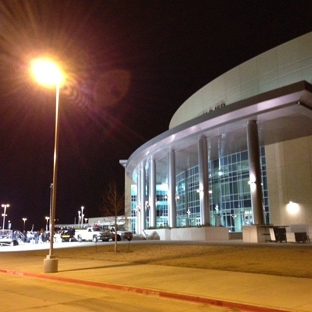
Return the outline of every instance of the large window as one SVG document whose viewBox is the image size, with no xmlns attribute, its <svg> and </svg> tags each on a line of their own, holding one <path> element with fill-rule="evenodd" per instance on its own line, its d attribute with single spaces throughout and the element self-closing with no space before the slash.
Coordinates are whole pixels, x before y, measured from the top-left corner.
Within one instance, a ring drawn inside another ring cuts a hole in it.
<svg viewBox="0 0 312 312">
<path fill-rule="evenodd" d="M 241 232 L 243 226 L 252 224 L 253 218 L 249 180 L 248 152 L 244 151 L 226 156 L 208 162 L 209 184 L 210 214 L 210 224 L 213 226 L 224 226 L 233 232 Z M 199 169 L 197 165 L 180 172 L 176 177 L 176 187 L 175 191 L 177 227 L 200 225 L 199 177 Z M 156 227 L 164 227 L 168 226 L 168 184 L 156 184 Z M 262 182 L 263 194 L 263 205 L 265 222 L 269 224 L 270 218 L 268 200 L 268 193 L 265 157 L 265 150 L 262 146 L 260 149 L 260 158 Z M 132 210 L 132 228 L 135 228 L 136 217 L 135 219 L 137 204 L 137 188 L 133 186 L 131 190 Z M 145 217 L 149 218 L 149 212 Z"/>
<path fill-rule="evenodd" d="M 246 225 L 250 225 L 253 221 L 251 198 L 249 180 L 249 174 L 248 155 L 247 151 L 243 151 L 243 152 L 232 154 L 213 161 L 209 162 L 209 184 L 211 188 L 210 201 L 210 220 L 212 225 L 217 226 L 226 226 L 231 232 L 238 232 L 242 231 L 242 226 Z M 265 149 L 260 147 L 260 158 L 262 173 L 263 198 L 265 219 L 268 224 L 269 221 L 268 192 L 267 188 L 265 158 Z"/>
<path fill-rule="evenodd" d="M 186 171 L 179 174 L 176 178 L 176 201 L 177 223 L 177 227 L 186 226 L 194 226 L 198 225 L 198 220 L 200 219 L 199 188 L 199 183 L 198 166 L 194 166 Z"/>
</svg>

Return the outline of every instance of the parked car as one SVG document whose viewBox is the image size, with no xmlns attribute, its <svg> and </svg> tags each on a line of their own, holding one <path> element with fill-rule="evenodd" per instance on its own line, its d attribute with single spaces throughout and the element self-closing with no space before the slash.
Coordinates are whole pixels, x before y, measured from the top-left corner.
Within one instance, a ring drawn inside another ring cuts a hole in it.
<svg viewBox="0 0 312 312">
<path fill-rule="evenodd" d="M 35 231 L 27 231 L 26 236 L 26 241 L 27 243 L 34 242 L 38 243 L 39 241 L 40 233 Z"/>
<path fill-rule="evenodd" d="M 120 226 L 118 226 L 117 232 L 117 240 L 120 240 L 120 239 L 125 240 L 126 238 L 128 241 L 131 236 L 131 241 L 133 235 L 131 231 L 127 231 L 124 227 Z M 110 227 L 110 229 L 108 229 L 112 232 L 111 233 L 115 234 L 115 227 Z M 118 238 L 119 236 L 121 238 L 119 239 Z"/>
<path fill-rule="evenodd" d="M 99 227 L 87 227 L 89 228 L 75 230 L 75 236 L 76 238 L 79 242 L 84 241 L 91 241 L 95 242 L 100 241 L 107 241 L 114 240 L 115 236 L 112 232 L 105 230 Z M 121 240 L 121 239 L 120 235 L 117 235 L 117 241 Z"/>
<path fill-rule="evenodd" d="M 26 239 L 24 234 L 22 232 L 15 230 L 0 230 L 0 246 L 15 246 L 20 244 L 21 243 L 25 242 Z"/>
<path fill-rule="evenodd" d="M 77 241 L 77 239 L 75 237 L 75 229 L 73 228 L 64 228 L 59 231 L 60 237 L 62 242 L 68 242 Z"/>
</svg>

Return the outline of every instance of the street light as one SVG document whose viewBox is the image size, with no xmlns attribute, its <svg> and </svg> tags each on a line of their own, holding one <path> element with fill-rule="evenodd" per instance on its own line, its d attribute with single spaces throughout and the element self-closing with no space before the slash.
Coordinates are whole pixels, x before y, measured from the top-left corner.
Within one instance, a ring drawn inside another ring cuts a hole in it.
<svg viewBox="0 0 312 312">
<path fill-rule="evenodd" d="M 23 222 L 23 231 L 25 234 L 25 223 L 27 219 L 28 218 L 22 218 Z"/>
<path fill-rule="evenodd" d="M 50 218 L 47 216 L 45 217 L 46 221 L 46 231 L 48 231 L 48 223 Z"/>
<path fill-rule="evenodd" d="M 84 207 L 85 206 L 81 206 L 81 224 L 83 227 L 84 214 L 83 215 Z"/>
<path fill-rule="evenodd" d="M 54 153 L 53 172 L 52 204 L 50 215 L 50 223 L 51 227 L 50 232 L 50 244 L 49 253 L 44 260 L 44 273 L 53 273 L 58 271 L 58 260 L 53 254 L 54 231 L 54 227 L 56 204 L 57 177 L 58 145 L 58 122 L 59 100 L 60 87 L 64 79 L 64 75 L 58 66 L 49 59 L 37 59 L 31 62 L 32 68 L 32 72 L 36 80 L 40 83 L 46 86 L 55 86 L 56 92 L 56 101 L 55 124 Z"/>
<path fill-rule="evenodd" d="M 5 224 L 6 210 L 9 206 L 10 208 L 10 205 L 8 204 L 4 204 L 0 205 L 4 208 L 3 219 L 3 224 L 2 228 L 4 231 Z"/>
<path fill-rule="evenodd" d="M 78 211 L 78 228 L 80 226 L 81 220 L 81 215 L 80 217 L 81 211 Z"/>
</svg>

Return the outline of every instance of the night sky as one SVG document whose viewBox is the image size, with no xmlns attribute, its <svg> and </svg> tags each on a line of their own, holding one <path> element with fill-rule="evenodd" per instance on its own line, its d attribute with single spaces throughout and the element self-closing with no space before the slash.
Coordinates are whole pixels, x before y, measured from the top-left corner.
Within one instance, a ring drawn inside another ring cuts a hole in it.
<svg viewBox="0 0 312 312">
<path fill-rule="evenodd" d="M 26 217 L 26 231 L 33 225 L 38 230 L 45 226 L 45 216 L 49 216 L 50 202 L 50 185 L 52 181 L 55 105 L 55 90 L 45 88 L 34 82 L 29 72 L 29 60 L 39 56 L 48 56 L 59 62 L 68 77 L 60 97 L 59 138 L 59 158 L 56 216 L 60 223 L 73 223 L 81 206 L 85 206 L 85 217 L 101 216 L 100 209 L 103 195 L 109 184 L 116 182 L 122 192 L 124 181 L 124 169 L 119 163 L 119 159 L 126 159 L 140 146 L 155 136 L 167 130 L 171 117 L 180 105 L 199 89 L 226 71 L 271 48 L 311 31 L 312 1 L 281 1 L 275 0 L 195 1 L 125 0 L 121 1 L 43 0 L 13 1 L 0 1 L 0 204 L 9 203 L 6 220 L 10 220 L 14 229 L 23 229 L 22 217 Z"/>
</svg>

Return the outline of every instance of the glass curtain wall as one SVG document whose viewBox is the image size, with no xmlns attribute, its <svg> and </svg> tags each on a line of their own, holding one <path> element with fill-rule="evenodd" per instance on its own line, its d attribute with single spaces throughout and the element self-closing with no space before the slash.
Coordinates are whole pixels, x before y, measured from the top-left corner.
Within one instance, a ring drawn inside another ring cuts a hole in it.
<svg viewBox="0 0 312 312">
<path fill-rule="evenodd" d="M 156 161 L 156 198 L 156 202 L 155 206 L 156 212 L 156 228 L 168 227 L 168 190 L 168 156 Z"/>
<path fill-rule="evenodd" d="M 177 200 L 176 198 L 177 216 L 177 227 L 190 226 L 195 226 L 199 225 L 200 221 L 200 214 L 199 191 L 199 181 L 198 166 L 195 166 L 177 175 L 176 180 L 176 192 Z"/>
<path fill-rule="evenodd" d="M 247 150 L 243 152 L 234 154 L 219 158 L 219 159 L 209 162 L 210 182 L 211 192 L 210 197 L 211 219 L 211 224 L 215 226 L 226 226 L 230 231 L 235 232 L 242 230 L 242 225 L 252 223 L 252 211 L 249 180 L 249 174 L 248 155 Z"/>
<path fill-rule="evenodd" d="M 130 218 L 131 216 L 131 220 L 130 224 L 131 228 L 130 230 L 134 233 L 136 232 L 136 215 L 138 210 L 137 195 L 137 186 L 136 184 L 132 184 L 131 187 L 131 213 Z"/>
<path fill-rule="evenodd" d="M 245 151 L 229 155 L 208 162 L 209 174 L 210 222 L 211 226 L 225 226 L 232 232 L 241 232 L 244 225 L 249 225 L 253 223 L 253 217 L 250 192 L 249 177 L 248 152 Z M 199 179 L 198 164 L 183 171 L 180 171 L 176 176 L 176 188 L 175 192 L 177 221 L 177 227 L 194 226 L 200 225 Z M 164 158 L 156 162 L 156 170 L 159 178 L 156 184 L 156 228 L 164 227 L 168 227 L 168 158 Z M 270 218 L 268 200 L 268 194 L 267 179 L 265 157 L 265 149 L 261 146 L 260 153 L 263 195 L 263 205 L 265 222 L 270 224 Z M 135 215 L 136 199 L 136 187 L 131 187 L 132 210 L 132 214 Z M 146 189 L 148 199 L 149 189 L 148 182 Z M 161 174 L 157 171 L 161 168 Z M 146 215 L 148 220 L 148 211 Z"/>
<path fill-rule="evenodd" d="M 241 232 L 244 225 L 249 225 L 253 224 L 253 218 L 249 179 L 248 151 L 243 151 L 214 160 L 209 162 L 209 166 L 210 204 L 210 221 L 212 226 L 225 226 L 232 232 Z M 263 206 L 265 218 L 267 225 L 270 221 L 268 199 L 267 176 L 265 162 L 265 149 L 261 146 L 260 151 L 261 171 L 263 195 Z"/>
</svg>

